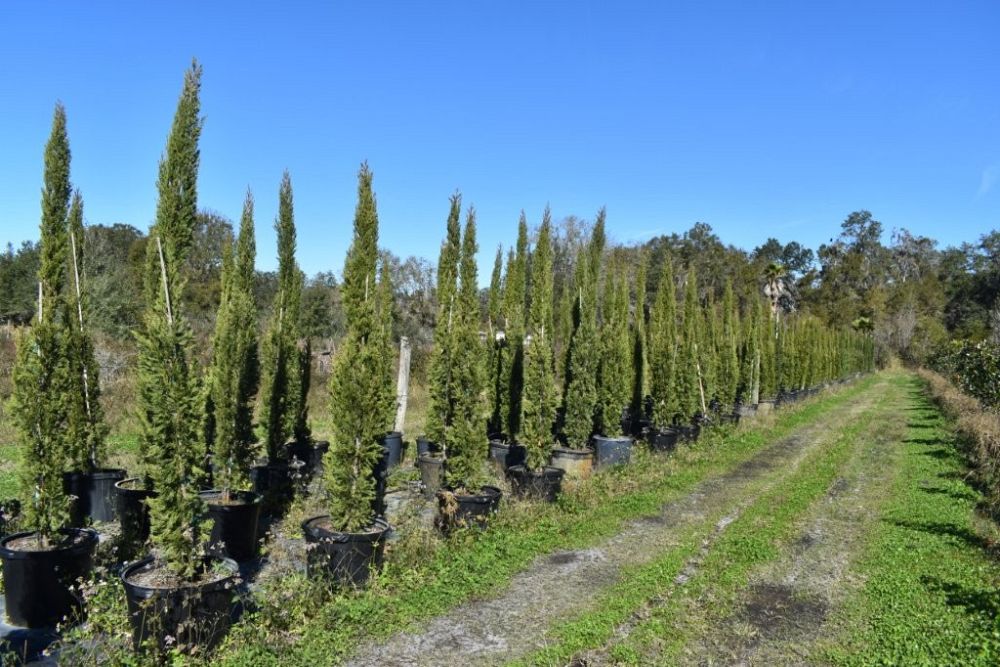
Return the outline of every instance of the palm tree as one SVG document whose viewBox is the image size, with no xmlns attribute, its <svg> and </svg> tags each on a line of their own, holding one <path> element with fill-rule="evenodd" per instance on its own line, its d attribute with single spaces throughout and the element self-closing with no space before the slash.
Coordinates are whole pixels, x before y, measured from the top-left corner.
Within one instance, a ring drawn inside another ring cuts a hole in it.
<svg viewBox="0 0 1000 667">
<path fill-rule="evenodd" d="M 773 319 L 778 320 L 780 311 L 779 306 L 782 297 L 790 297 L 791 293 L 784 281 L 788 275 L 786 267 L 778 262 L 770 262 L 764 271 L 764 276 L 765 280 L 764 293 L 770 300 L 771 308 L 771 315 Z"/>
</svg>

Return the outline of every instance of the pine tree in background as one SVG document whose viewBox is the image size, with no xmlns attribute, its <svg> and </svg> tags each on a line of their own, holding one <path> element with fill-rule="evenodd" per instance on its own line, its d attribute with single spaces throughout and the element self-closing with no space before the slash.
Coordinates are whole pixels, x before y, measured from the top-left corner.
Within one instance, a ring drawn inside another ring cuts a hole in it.
<svg viewBox="0 0 1000 667">
<path fill-rule="evenodd" d="M 428 379 L 429 391 L 429 408 L 426 427 L 427 435 L 434 443 L 445 444 L 452 421 L 457 388 L 454 377 L 454 338 L 452 330 L 456 323 L 457 275 L 461 249 L 461 225 L 460 220 L 461 198 L 458 193 L 451 197 L 447 226 L 446 237 L 441 246 L 437 270 L 437 296 L 438 304 L 437 317 L 434 333 L 434 347 L 431 355 Z"/>
<path fill-rule="evenodd" d="M 460 284 L 454 314 L 452 332 L 454 355 L 453 379 L 456 387 L 452 420 L 447 439 L 447 481 L 452 488 L 471 490 L 481 486 L 487 450 L 483 396 L 485 386 L 482 364 L 481 342 L 479 337 L 480 309 L 476 257 L 477 251 L 475 210 L 469 208 L 462 241 L 459 272 Z"/>
<path fill-rule="evenodd" d="M 508 255 L 503 302 L 503 316 L 506 336 L 505 359 L 503 365 L 503 405 L 504 425 L 508 439 L 512 442 L 517 442 L 521 427 L 522 406 L 521 404 L 524 385 L 524 347 L 528 254 L 528 234 L 526 217 L 523 210 L 519 221 L 517 241 L 514 252 Z"/>
<path fill-rule="evenodd" d="M 589 260 L 592 247 L 588 246 L 587 255 L 577 262 L 574 281 L 577 293 L 573 313 L 575 327 L 569 344 L 566 377 L 566 387 L 563 397 L 564 416 L 563 433 L 569 446 L 575 448 L 586 448 L 593 431 L 598 398 L 597 391 L 597 371 L 600 358 L 600 346 L 597 329 L 596 279 L 590 272 L 594 264 Z"/>
<path fill-rule="evenodd" d="M 506 344 L 505 335 L 500 334 L 503 329 L 502 319 L 503 277 L 503 262 L 502 247 L 498 245 L 489 291 L 488 306 L 487 376 L 490 414 L 488 422 L 488 431 L 491 436 L 503 432 L 503 372 L 504 350 Z"/>
<path fill-rule="evenodd" d="M 78 190 L 73 196 L 68 219 L 69 259 L 69 285 L 66 293 L 69 306 L 66 323 L 66 348 L 68 392 L 68 417 L 65 435 L 67 470 L 92 472 L 98 469 L 107 457 L 106 438 L 110 429 L 105 421 L 100 398 L 99 366 L 95 357 L 93 341 L 89 329 L 89 311 L 85 282 L 85 235 L 83 221 L 83 202 Z"/>
<path fill-rule="evenodd" d="M 727 279 L 724 290 L 722 309 L 722 329 L 720 339 L 718 385 L 718 397 L 724 409 L 730 410 L 735 404 L 739 379 L 739 349 L 738 314 L 731 279 Z"/>
<path fill-rule="evenodd" d="M 636 293 L 635 316 L 632 331 L 632 382 L 630 412 L 633 420 L 639 420 L 643 418 L 645 410 L 645 398 L 649 391 L 648 328 L 646 320 L 646 290 L 648 270 L 648 254 L 643 250 L 640 254 L 639 263 L 636 278 Z"/>
<path fill-rule="evenodd" d="M 71 192 L 70 179 L 70 151 L 66 129 L 65 111 L 61 104 L 56 104 L 51 131 L 44 153 L 44 185 L 41 205 L 39 287 L 38 306 L 32 328 L 18 336 L 16 361 L 12 373 L 13 386 L 12 414 L 20 436 L 21 447 L 20 482 L 25 527 L 35 531 L 43 547 L 55 539 L 68 518 L 68 498 L 64 495 L 62 478 L 69 405 L 69 365 L 66 358 L 66 322 L 67 312 L 64 291 L 68 270 L 67 225 Z"/>
<path fill-rule="evenodd" d="M 531 339 L 524 344 L 524 387 L 522 401 L 522 432 L 520 440 L 526 447 L 526 466 L 533 470 L 540 470 L 548 464 L 553 443 L 552 430 L 557 404 L 557 395 L 555 387 L 551 341 L 553 275 L 553 256 L 551 244 L 551 219 L 549 209 L 546 208 L 532 260 L 532 289 L 528 328 Z"/>
<path fill-rule="evenodd" d="M 257 309 L 254 301 L 255 247 L 252 195 L 248 192 L 244 204 L 234 257 L 227 262 L 228 266 L 223 275 L 223 290 L 213 341 L 213 359 L 209 377 L 209 388 L 214 421 L 214 442 L 209 443 L 215 462 L 215 482 L 222 492 L 222 502 L 229 502 L 231 491 L 249 487 L 249 472 L 254 456 L 253 406 L 260 379 L 257 343 Z"/>
<path fill-rule="evenodd" d="M 299 351 L 301 297 L 304 278 L 295 260 L 296 244 L 293 193 L 290 175 L 285 171 L 279 190 L 279 211 L 274 224 L 278 247 L 278 289 L 271 318 L 261 345 L 261 429 L 268 457 L 273 463 L 282 457 L 282 448 L 289 437 L 309 439 L 307 394 L 308 396 L 310 360 L 308 340 L 304 351 Z"/>
<path fill-rule="evenodd" d="M 672 262 L 668 255 L 664 263 L 654 304 L 651 311 L 649 336 L 650 346 L 649 350 L 650 362 L 651 394 L 653 401 L 652 423 L 659 428 L 669 427 L 679 409 L 675 378 L 677 369 L 677 344 L 676 299 Z"/>
<path fill-rule="evenodd" d="M 200 520 L 202 508 L 196 480 L 202 475 L 199 442 L 200 388 L 192 362 L 193 335 L 183 313 L 183 267 L 193 240 L 197 209 L 198 142 L 201 130 L 199 94 L 201 69 L 195 62 L 187 72 L 164 157 L 160 162 L 156 221 L 150 231 L 145 276 L 147 303 L 142 329 L 137 335 L 139 345 L 138 374 L 142 448 L 148 487 L 155 489 L 158 495 L 151 499 L 151 538 L 171 572 L 187 580 L 194 576 L 199 566 L 198 552 L 202 542 Z"/>
<path fill-rule="evenodd" d="M 336 358 L 330 378 L 331 414 L 333 425 L 333 437 L 324 461 L 324 478 L 333 530 L 352 532 L 371 526 L 374 517 L 375 483 L 373 470 L 382 455 L 381 439 L 386 433 L 386 409 L 392 406 L 392 384 L 386 384 L 385 367 L 392 368 L 391 358 L 387 361 L 385 323 L 378 320 L 385 316 L 384 287 L 388 285 L 387 270 L 382 270 L 383 290 L 377 284 L 378 248 L 378 222 L 375 198 L 372 189 L 372 173 L 364 163 L 358 176 L 358 196 L 352 241 L 345 264 L 342 289 L 343 303 L 347 324 L 347 333 Z"/>
<path fill-rule="evenodd" d="M 622 425 L 623 412 L 628 405 L 632 388 L 631 361 L 631 341 L 629 319 L 629 299 L 627 279 L 621 266 L 616 262 L 610 270 L 605 284 L 603 313 L 604 317 L 600 338 L 600 360 L 598 372 L 598 389 L 597 432 L 607 437 L 623 436 Z"/>
<path fill-rule="evenodd" d="M 698 347 L 701 337 L 701 317 L 698 306 L 698 297 L 697 278 L 694 268 L 690 267 L 686 278 L 683 317 L 677 365 L 677 388 L 679 412 L 684 420 L 689 420 L 703 410 L 702 379 L 699 363 L 699 352 Z"/>
</svg>

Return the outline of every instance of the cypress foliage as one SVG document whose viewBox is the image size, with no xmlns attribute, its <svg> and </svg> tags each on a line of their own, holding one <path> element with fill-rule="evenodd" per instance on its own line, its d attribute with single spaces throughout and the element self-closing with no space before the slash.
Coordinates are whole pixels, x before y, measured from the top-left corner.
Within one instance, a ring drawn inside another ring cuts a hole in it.
<svg viewBox="0 0 1000 667">
<path fill-rule="evenodd" d="M 646 289 L 648 269 L 648 254 L 643 250 L 640 255 L 636 279 L 636 293 L 635 316 L 632 332 L 632 392 L 630 408 L 630 412 L 634 420 L 641 419 L 644 413 L 644 402 L 649 390 L 648 338 L 646 316 Z"/>
<path fill-rule="evenodd" d="M 503 328 L 502 317 L 503 277 L 503 262 L 502 247 L 498 245 L 489 289 L 488 308 L 487 373 L 490 416 L 488 420 L 488 431 L 491 435 L 503 432 L 503 374 L 504 349 L 506 345 L 505 334 L 501 335 Z"/>
<path fill-rule="evenodd" d="M 285 171 L 279 189 L 279 211 L 274 223 L 278 247 L 278 289 L 273 310 L 261 346 L 261 428 L 268 457 L 272 462 L 281 458 L 281 449 L 291 436 L 300 439 L 309 439 L 307 394 L 308 396 L 310 361 L 308 340 L 304 351 L 299 351 L 301 297 L 303 282 L 303 276 L 295 260 L 296 240 L 293 193 L 290 175 Z"/>
<path fill-rule="evenodd" d="M 651 392 L 653 403 L 652 421 L 658 427 L 663 428 L 671 424 L 679 409 L 678 397 L 675 380 L 677 361 L 676 296 L 674 283 L 672 261 L 667 257 L 660 278 L 655 301 L 651 310 L 649 338 L 650 342 Z"/>
<path fill-rule="evenodd" d="M 255 247 L 252 194 L 248 191 L 244 204 L 239 233 L 233 256 L 223 276 L 223 293 L 215 330 L 212 365 L 209 378 L 209 389 L 214 418 L 214 442 L 208 443 L 215 459 L 215 482 L 222 491 L 223 501 L 228 502 L 231 491 L 246 488 L 249 484 L 249 472 L 254 456 L 253 406 L 260 378 L 256 331 L 257 311 L 253 294 Z"/>
<path fill-rule="evenodd" d="M 548 207 L 543 217 L 535 250 L 532 256 L 532 294 L 528 325 L 531 340 L 524 345 L 524 386 L 522 402 L 522 420 L 523 430 L 521 439 L 526 449 L 526 464 L 529 469 L 539 470 L 548 464 L 553 442 L 552 429 L 557 403 L 557 396 L 555 388 L 551 339 L 553 272 L 553 256 L 551 244 L 551 220 Z"/>
<path fill-rule="evenodd" d="M 598 420 L 597 431 L 607 437 L 623 436 L 622 425 L 623 410 L 628 406 L 632 387 L 630 368 L 631 364 L 631 342 L 629 319 L 629 301 L 627 280 L 621 267 L 616 262 L 605 285 L 604 320 L 601 329 L 600 363 L 598 373 Z"/>
<path fill-rule="evenodd" d="M 693 265 L 689 269 L 686 281 L 681 338 L 677 366 L 677 390 L 679 411 L 683 419 L 688 420 L 694 417 L 698 412 L 703 410 L 702 391 L 702 379 L 699 361 L 699 343 L 701 336 L 701 317 L 698 307 L 697 277 Z"/>
<path fill-rule="evenodd" d="M 376 283 L 378 259 L 378 223 L 375 198 L 372 189 L 372 173 L 364 163 L 358 175 L 358 196 L 352 242 L 346 258 L 343 280 L 343 302 L 347 323 L 347 333 L 336 358 L 330 378 L 331 411 L 333 434 L 330 448 L 325 456 L 324 479 L 334 530 L 355 531 L 371 525 L 374 515 L 375 481 L 373 471 L 382 454 L 381 440 L 387 429 L 387 412 L 391 411 L 394 396 L 391 381 L 387 383 L 385 368 L 391 373 L 391 359 L 387 359 L 386 323 L 378 320 L 386 318 L 387 269 L 382 271 L 382 290 Z"/>
<path fill-rule="evenodd" d="M 452 423 L 448 431 L 447 444 L 448 465 L 446 471 L 449 484 L 456 489 L 473 489 L 481 484 L 483 462 L 486 458 L 487 446 L 483 405 L 484 378 L 479 334 L 480 312 L 476 258 L 477 251 L 475 210 L 469 208 L 462 241 L 459 273 L 460 283 L 452 329 L 453 347 L 455 351 L 453 379 L 456 387 Z"/>
<path fill-rule="evenodd" d="M 777 365 L 776 354 L 776 317 L 768 314 L 763 323 L 761 347 L 761 397 L 773 400 L 777 392 L 776 369 Z"/>
<path fill-rule="evenodd" d="M 731 280 L 727 279 L 724 290 L 722 308 L 722 327 L 719 352 L 718 399 L 727 410 L 735 404 L 739 382 L 738 333 L 738 314 Z"/>
<path fill-rule="evenodd" d="M 93 341 L 88 328 L 89 312 L 85 286 L 85 236 L 83 222 L 83 200 L 78 190 L 73 196 L 68 219 L 70 284 L 67 293 L 69 308 L 66 324 L 66 338 L 67 380 L 69 384 L 67 426 L 65 431 L 67 468 L 76 471 L 95 471 L 106 459 L 106 439 L 109 429 L 105 422 L 100 397 L 99 366 L 95 358 Z"/>
<path fill-rule="evenodd" d="M 64 107 L 56 104 L 51 131 L 44 153 L 44 184 L 41 202 L 39 288 L 39 302 L 33 327 L 18 336 L 16 361 L 12 373 L 13 385 L 12 415 L 20 436 L 21 458 L 19 477 L 26 527 L 35 531 L 43 546 L 55 539 L 68 518 L 68 500 L 63 491 L 62 470 L 69 405 L 69 366 L 66 361 L 66 305 L 62 297 L 67 275 L 67 223 L 70 195 L 70 155 Z"/>
<path fill-rule="evenodd" d="M 508 255 L 507 269 L 504 288 L 503 315 L 506 335 L 505 358 L 502 365 L 503 375 L 503 406 L 504 424 L 507 436 L 512 442 L 516 442 L 521 429 L 522 407 L 521 403 L 524 386 L 524 347 L 527 277 L 528 255 L 528 234 L 526 217 L 522 210 L 518 228 L 518 235 L 514 253 Z"/>
<path fill-rule="evenodd" d="M 454 339 L 452 332 L 455 322 L 457 291 L 457 274 L 461 248 L 461 228 L 460 219 L 461 197 L 456 194 L 451 197 L 446 237 L 441 247 L 437 271 L 437 293 L 438 305 L 437 320 L 434 332 L 434 346 L 431 357 L 429 372 L 429 409 L 426 428 L 428 437 L 434 442 L 442 444 L 446 443 L 449 429 L 452 423 L 456 392 L 456 387 L 453 376 L 455 351 L 453 347 Z"/>
<path fill-rule="evenodd" d="M 718 314 L 712 291 L 709 290 L 706 305 L 704 309 L 701 325 L 704 334 L 699 349 L 699 357 L 703 380 L 704 397 L 707 404 L 717 399 L 720 358 L 720 330 Z"/>
<path fill-rule="evenodd" d="M 761 299 L 757 298 L 752 303 L 747 314 L 748 323 L 745 329 L 745 334 L 742 346 L 743 352 L 741 367 L 740 402 L 755 405 L 759 402 L 760 394 L 761 352 L 761 334 L 763 315 Z"/>
<path fill-rule="evenodd" d="M 562 289 L 560 290 L 556 312 L 556 330 L 553 343 L 556 366 L 556 378 L 558 385 L 564 389 L 568 386 L 569 371 L 570 348 L 575 325 L 574 314 L 576 309 L 579 289 L 568 276 L 563 282 Z"/>
<path fill-rule="evenodd" d="M 600 359 L 600 346 L 597 329 L 596 279 L 591 273 L 593 265 L 589 255 L 577 262 L 575 279 L 577 295 L 574 306 L 573 317 L 576 324 L 569 345 L 566 375 L 566 389 L 564 393 L 564 418 L 563 433 L 569 446 L 576 448 L 585 448 L 593 431 L 598 398 L 597 391 L 597 372 Z M 592 243 L 588 248 L 588 253 L 593 250 Z"/>
<path fill-rule="evenodd" d="M 199 96 L 201 69 L 195 62 L 187 72 L 164 157 L 160 162 L 156 221 L 150 231 L 145 276 L 147 303 L 142 330 L 137 335 L 139 345 L 138 374 L 142 449 L 146 466 L 147 484 L 157 491 L 158 497 L 151 499 L 151 535 L 154 546 L 162 553 L 167 567 L 178 576 L 189 580 L 198 571 L 202 508 L 197 481 L 203 473 L 199 449 L 193 446 L 198 440 L 200 386 L 192 362 L 193 335 L 183 313 L 183 286 L 182 269 L 193 239 L 197 208 L 198 143 L 201 127 Z"/>
</svg>

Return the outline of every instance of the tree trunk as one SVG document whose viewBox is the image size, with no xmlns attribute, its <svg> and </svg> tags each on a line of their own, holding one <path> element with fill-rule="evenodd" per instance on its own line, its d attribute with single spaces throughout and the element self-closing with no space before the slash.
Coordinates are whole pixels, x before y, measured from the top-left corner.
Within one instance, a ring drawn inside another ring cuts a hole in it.
<svg viewBox="0 0 1000 667">
<path fill-rule="evenodd" d="M 397 410 L 395 420 L 395 430 L 399 432 L 403 432 L 407 407 L 408 395 L 408 389 L 410 370 L 411 348 L 408 338 L 403 335 L 400 342 L 400 353 L 399 368 L 397 384 Z"/>
</svg>

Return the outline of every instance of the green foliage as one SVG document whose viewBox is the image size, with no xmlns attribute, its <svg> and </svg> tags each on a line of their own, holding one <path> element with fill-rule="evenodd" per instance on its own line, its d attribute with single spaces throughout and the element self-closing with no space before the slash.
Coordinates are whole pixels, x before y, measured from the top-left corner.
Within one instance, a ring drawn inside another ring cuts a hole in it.
<svg viewBox="0 0 1000 667">
<path fill-rule="evenodd" d="M 522 210 L 515 250 L 508 253 L 502 310 L 505 335 L 504 356 L 501 366 L 502 378 L 502 413 L 507 437 L 513 442 L 518 441 L 522 423 L 522 394 L 524 389 L 525 355 L 524 345 L 528 255 L 528 234 L 526 217 Z"/>
<path fill-rule="evenodd" d="M 372 171 L 363 163 L 358 176 L 358 201 L 355 213 L 353 236 L 344 269 L 343 295 L 348 331 L 336 358 L 330 379 L 331 413 L 333 436 L 324 463 L 324 483 L 328 497 L 331 520 L 337 530 L 356 531 L 372 525 L 375 488 L 374 469 L 382 454 L 381 440 L 391 425 L 394 395 L 391 379 L 392 360 L 387 349 L 387 331 L 391 331 L 391 293 L 388 313 L 386 301 L 389 284 L 387 271 L 382 271 L 382 290 L 376 283 L 378 259 L 378 222 L 375 198 L 372 189 Z"/>
<path fill-rule="evenodd" d="M 207 443 L 215 461 L 215 483 L 222 491 L 224 500 L 228 500 L 230 490 L 245 489 L 249 484 L 250 466 L 253 462 L 256 439 L 253 427 L 254 401 L 260 378 L 257 344 L 257 313 L 253 291 L 255 248 L 252 194 L 247 192 L 234 258 L 227 262 L 229 270 L 223 272 L 223 292 L 213 342 L 213 358 L 208 381 L 214 420 L 214 440 Z"/>
<path fill-rule="evenodd" d="M 704 412 L 704 400 L 699 348 L 702 337 L 701 325 L 702 319 L 698 305 L 698 293 L 697 278 L 694 268 L 690 266 L 685 283 L 685 295 L 681 335 L 677 360 L 676 387 L 678 398 L 678 409 L 682 420 L 689 420 L 699 412 Z"/>
<path fill-rule="evenodd" d="M 603 313 L 604 319 L 601 329 L 600 363 L 598 371 L 598 432 L 609 437 L 622 435 L 622 412 L 628 405 L 632 386 L 631 341 L 629 321 L 629 300 L 627 278 L 621 266 L 616 263 L 606 281 Z"/>
<path fill-rule="evenodd" d="M 198 147 L 201 126 L 199 98 L 201 69 L 195 62 L 187 72 L 165 155 L 160 164 L 156 221 L 151 229 L 145 281 L 147 301 L 142 330 L 137 333 L 139 351 L 138 366 L 139 408 L 141 423 L 141 440 L 147 486 L 154 488 L 158 496 L 151 500 L 151 535 L 154 546 L 161 552 L 168 568 L 180 577 L 193 578 L 199 566 L 198 550 L 201 544 L 200 518 L 202 509 L 197 482 L 203 474 L 199 441 L 200 387 L 193 364 L 192 331 L 183 314 L 183 279 L 180 272 L 192 239 L 196 220 Z"/>
<path fill-rule="evenodd" d="M 551 337 L 553 276 L 552 270 L 551 223 L 550 211 L 546 208 L 532 259 L 532 289 L 528 328 L 531 339 L 524 344 L 524 388 L 521 408 L 523 429 L 520 440 L 526 447 L 526 464 L 530 469 L 539 470 L 548 464 L 553 442 L 552 430 L 557 404 L 557 394 L 555 388 Z"/>
<path fill-rule="evenodd" d="M 771 314 L 764 318 L 761 340 L 761 398 L 774 399 L 777 393 L 777 361 L 776 354 L 777 318 Z"/>
<path fill-rule="evenodd" d="M 502 432 L 504 425 L 503 411 L 504 397 L 503 370 L 505 339 L 498 333 L 503 330 L 502 315 L 503 283 L 502 279 L 503 269 L 502 247 L 498 246 L 491 278 L 488 300 L 487 359 L 486 374 L 490 414 L 488 422 L 488 430 L 491 435 Z"/>
<path fill-rule="evenodd" d="M 650 387 L 649 375 L 648 340 L 648 328 L 646 320 L 646 287 L 648 271 L 648 254 L 643 251 L 640 255 L 636 279 L 636 292 L 635 317 L 632 332 L 632 382 L 630 410 L 633 419 L 638 419 L 642 417 L 645 411 L 644 403 Z"/>
<path fill-rule="evenodd" d="M 676 299 L 672 262 L 668 257 L 662 270 L 654 304 L 651 311 L 649 336 L 651 389 L 651 395 L 653 400 L 652 421 L 658 427 L 662 428 L 671 424 L 679 409 L 678 395 L 676 390 L 677 348 Z"/>
<path fill-rule="evenodd" d="M 736 399 L 739 382 L 739 360 L 738 356 L 739 342 L 739 334 L 738 330 L 739 316 L 736 306 L 731 280 L 726 280 L 722 306 L 722 327 L 719 351 L 719 360 L 718 387 L 717 396 L 723 407 L 727 409 L 733 406 Z"/>
<path fill-rule="evenodd" d="M 747 314 L 748 323 L 744 328 L 744 335 L 742 343 L 742 352 L 740 386 L 738 394 L 738 401 L 744 404 L 756 405 L 760 399 L 761 369 L 761 357 L 763 314 L 763 308 L 760 298 L 755 298 Z"/>
<path fill-rule="evenodd" d="M 594 244 L 603 240 L 595 234 L 597 227 L 584 257 L 577 259 L 575 281 L 577 296 L 574 302 L 573 319 L 575 325 L 567 352 L 566 388 L 563 398 L 564 416 L 563 433 L 569 446 L 575 448 L 585 448 L 594 430 L 598 398 L 597 375 L 601 349 L 597 328 L 597 278 L 592 272 Z"/>
</svg>

